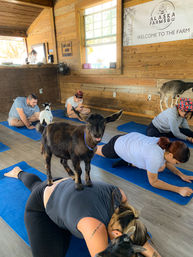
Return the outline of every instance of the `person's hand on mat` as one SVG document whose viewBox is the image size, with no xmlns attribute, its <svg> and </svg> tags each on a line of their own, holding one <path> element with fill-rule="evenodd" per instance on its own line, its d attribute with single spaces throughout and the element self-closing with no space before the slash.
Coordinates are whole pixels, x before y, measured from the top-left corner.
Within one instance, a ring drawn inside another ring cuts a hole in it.
<svg viewBox="0 0 193 257">
<path fill-rule="evenodd" d="M 179 189 L 178 193 L 182 196 L 184 197 L 189 196 L 193 193 L 193 190 L 191 188 L 187 187 L 179 187 Z"/>
<path fill-rule="evenodd" d="M 35 129 L 35 126 L 31 125 L 26 128 L 30 129 Z"/>
<path fill-rule="evenodd" d="M 193 179 L 193 176 L 189 176 L 184 174 L 181 176 L 181 179 L 187 182 L 191 183 Z"/>
<path fill-rule="evenodd" d="M 193 138 L 191 137 L 187 137 L 187 140 L 192 143 L 193 143 Z"/>
</svg>

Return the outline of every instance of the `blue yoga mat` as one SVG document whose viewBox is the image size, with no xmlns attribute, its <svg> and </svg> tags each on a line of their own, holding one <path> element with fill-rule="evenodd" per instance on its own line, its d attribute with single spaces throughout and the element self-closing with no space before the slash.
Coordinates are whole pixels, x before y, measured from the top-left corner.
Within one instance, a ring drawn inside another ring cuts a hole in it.
<svg viewBox="0 0 193 257">
<path fill-rule="evenodd" d="M 64 119 L 73 121 L 81 123 L 85 123 L 84 122 L 79 120 L 80 119 L 73 118 L 69 118 L 65 116 L 64 115 L 64 110 L 53 110 L 52 113 L 54 117 L 56 117 Z"/>
<path fill-rule="evenodd" d="M 95 155 L 91 163 L 96 166 L 106 171 L 122 178 L 139 186 L 157 194 L 168 199 L 181 205 L 185 205 L 190 201 L 193 196 L 192 194 L 190 197 L 183 197 L 180 195 L 176 193 L 168 191 L 158 189 L 151 186 L 148 181 L 147 172 L 144 170 L 133 167 L 127 166 L 129 167 L 122 167 L 112 168 L 112 164 L 118 160 L 114 160 L 102 157 L 98 155 Z M 160 180 L 162 180 L 170 184 L 177 186 L 185 187 L 189 187 L 193 189 L 193 183 L 190 183 L 183 181 L 177 176 L 171 172 L 167 169 L 165 169 L 164 172 L 160 172 L 159 175 Z M 193 172 L 185 170 L 180 168 L 180 169 L 184 174 L 189 175 L 193 175 Z"/>
<path fill-rule="evenodd" d="M 5 222 L 29 245 L 28 237 L 24 223 L 24 211 L 26 202 L 31 192 L 24 186 L 22 182 L 14 178 L 5 177 L 3 174 L 9 171 L 16 166 L 19 166 L 23 170 L 38 175 L 42 180 L 46 180 L 46 175 L 40 172 L 23 161 L 16 164 L 0 171 L 0 215 Z M 79 239 L 72 236 L 70 246 L 66 257 L 89 257 L 90 255 L 84 240 Z"/>
<path fill-rule="evenodd" d="M 32 139 L 33 140 L 37 141 L 41 139 L 41 134 L 38 132 L 37 132 L 35 128 L 33 129 L 28 129 L 24 126 L 25 127 L 19 127 L 9 126 L 8 122 L 6 121 L 2 121 L 4 122 L 0 122 L 0 124 L 10 129 L 27 137 Z"/>
<path fill-rule="evenodd" d="M 126 123 L 121 125 L 117 127 L 118 130 L 124 132 L 128 133 L 133 132 L 138 132 L 142 134 L 146 135 L 146 133 L 147 125 L 142 124 L 131 121 L 131 122 Z M 189 142 L 182 140 L 181 141 L 185 142 L 188 147 L 193 148 L 193 144 Z M 171 141 L 179 140 L 181 139 L 174 138 L 170 138 Z"/>
<path fill-rule="evenodd" d="M 6 151 L 10 149 L 9 147 L 0 142 L 0 152 L 2 152 Z"/>
</svg>

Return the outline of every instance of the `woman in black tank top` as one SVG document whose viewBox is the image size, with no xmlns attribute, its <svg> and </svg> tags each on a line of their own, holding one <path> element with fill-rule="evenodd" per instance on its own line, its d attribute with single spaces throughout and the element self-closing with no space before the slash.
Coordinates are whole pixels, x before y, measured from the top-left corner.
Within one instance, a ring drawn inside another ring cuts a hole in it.
<svg viewBox="0 0 193 257">
<path fill-rule="evenodd" d="M 132 237 L 134 244 L 141 245 L 147 250 L 141 253 L 145 256 L 150 257 L 154 256 L 161 257 L 156 250 L 152 247 L 148 241 L 149 236 L 146 228 L 139 218 L 137 210 L 128 204 L 126 197 L 123 191 L 114 185 L 98 182 L 93 183 L 93 187 L 85 187 L 82 192 L 74 189 L 74 182 L 71 178 L 58 183 L 47 202 L 46 209 L 44 206 L 44 192 L 47 185 L 46 181 L 42 182 L 39 177 L 33 174 L 22 171 L 18 166 L 11 171 L 3 175 L 13 177 L 22 181 L 27 188 L 32 191 L 26 205 L 25 212 L 25 223 L 32 251 L 33 257 L 63 257 L 65 256 L 69 246 L 71 235 L 84 238 L 91 256 L 93 257 L 108 247 L 108 238 L 112 239 L 121 235 L 134 225 L 136 231 Z"/>
</svg>

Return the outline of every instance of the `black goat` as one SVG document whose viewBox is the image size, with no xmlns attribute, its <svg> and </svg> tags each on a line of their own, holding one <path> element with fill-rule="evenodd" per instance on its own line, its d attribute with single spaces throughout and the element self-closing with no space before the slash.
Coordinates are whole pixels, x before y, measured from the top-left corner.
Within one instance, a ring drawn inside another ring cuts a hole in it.
<svg viewBox="0 0 193 257">
<path fill-rule="evenodd" d="M 135 227 L 134 226 L 130 228 L 130 232 L 129 232 L 126 234 L 124 234 L 116 238 L 111 241 L 106 249 L 102 252 L 97 254 L 95 257 L 130 257 L 134 256 L 139 257 L 144 255 L 141 255 L 141 252 L 145 251 L 146 249 L 141 246 L 140 246 L 133 244 L 133 243 L 130 237 L 134 232 L 135 231 Z"/>
<path fill-rule="evenodd" d="M 102 252 L 98 253 L 95 257 L 132 257 L 134 256 L 139 257 L 144 255 L 141 255 L 141 252 L 145 251 L 146 249 L 141 246 L 135 245 L 130 238 L 130 237 L 134 232 L 136 227 L 132 226 L 127 234 L 124 234 L 116 238 L 111 241 L 106 249 Z"/>
<path fill-rule="evenodd" d="M 48 180 L 48 185 L 52 185 L 51 166 L 51 160 L 52 154 L 60 158 L 60 161 L 69 175 L 75 179 L 75 189 L 80 190 L 84 188 L 81 182 L 81 177 L 82 171 L 80 166 L 80 162 L 83 161 L 85 162 L 85 169 L 86 173 L 85 178 L 85 182 L 87 186 L 93 186 L 90 177 L 90 163 L 93 156 L 96 150 L 96 146 L 101 140 L 104 133 L 106 123 L 112 122 L 118 119 L 121 115 L 123 111 L 119 111 L 119 112 L 105 118 L 99 114 L 90 114 L 86 120 L 86 125 L 71 125 L 65 122 L 51 123 L 45 128 L 40 124 L 37 125 L 37 130 L 42 133 L 42 152 L 44 156 L 46 163 L 47 174 Z M 71 159 L 74 167 L 75 173 L 71 170 L 67 163 L 67 159 Z M 79 113 L 77 113 L 80 117 Z"/>
</svg>

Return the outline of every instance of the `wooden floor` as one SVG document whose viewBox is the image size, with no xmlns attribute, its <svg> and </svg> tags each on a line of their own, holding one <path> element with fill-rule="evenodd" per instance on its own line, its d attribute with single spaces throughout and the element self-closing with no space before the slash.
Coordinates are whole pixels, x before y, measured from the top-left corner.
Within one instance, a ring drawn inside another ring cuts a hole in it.
<svg viewBox="0 0 193 257">
<path fill-rule="evenodd" d="M 100 180 L 112 183 L 118 186 L 124 190 L 131 204 L 135 206 L 140 212 L 141 218 L 146 225 L 152 236 L 153 241 L 156 247 L 159 251 L 162 257 L 193 257 L 193 199 L 187 206 L 182 206 L 175 203 L 153 193 L 128 182 L 120 178 L 110 174 L 92 165 L 91 176 L 92 180 Z M 0 125 L 0 141 L 10 147 L 10 150 L 5 152 L 0 153 L 0 169 L 2 169 L 12 165 L 20 161 L 25 161 L 30 165 L 39 170 L 45 173 L 44 162 L 40 152 L 40 142 L 37 142 L 8 129 Z M 0 257 L 32 257 L 30 247 L 26 245 L 24 241 L 0 218 Z M 131 121 L 140 122 L 144 124 L 148 124 L 150 120 L 142 118 L 130 116 L 124 116 L 118 121 L 107 125 L 103 139 L 103 142 L 107 142 L 112 136 L 121 133 L 115 128 L 119 125 Z M 66 176 L 62 166 L 57 158 L 53 156 L 52 161 L 52 171 L 55 176 Z M 193 166 L 193 152 L 191 148 L 192 157 L 190 161 L 182 166 L 185 168 L 191 170 Z M 2 121 L 6 119 L 7 114 L 0 114 L 0 120 Z M 106 116 L 110 113 L 99 111 Z M 55 122 L 61 119 L 55 118 Z M 79 256 L 71 256 L 75 257 Z"/>
</svg>

